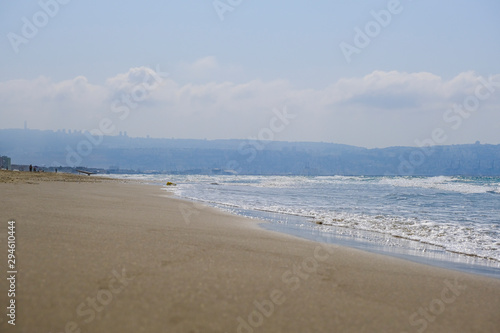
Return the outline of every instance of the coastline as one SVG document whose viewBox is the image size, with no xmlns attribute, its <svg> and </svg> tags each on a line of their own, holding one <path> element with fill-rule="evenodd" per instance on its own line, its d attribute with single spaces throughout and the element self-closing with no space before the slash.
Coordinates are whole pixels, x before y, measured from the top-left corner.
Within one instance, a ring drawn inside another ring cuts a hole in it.
<svg viewBox="0 0 500 333">
<path fill-rule="evenodd" d="M 500 263 L 494 260 L 460 253 L 449 252 L 441 247 L 408 239 L 400 238 L 385 234 L 362 230 L 355 230 L 347 228 L 330 226 L 328 231 L 323 230 L 307 217 L 272 212 L 256 211 L 241 209 L 231 209 L 230 212 L 237 215 L 267 221 L 260 226 L 265 229 L 282 233 L 317 242 L 335 244 L 368 252 L 380 254 L 437 267 L 486 276 L 500 279 Z"/>
<path fill-rule="evenodd" d="M 324 241 L 377 253 L 382 253 L 432 265 L 500 278 L 500 256 L 497 250 L 498 242 L 498 197 L 492 190 L 496 186 L 488 178 L 474 179 L 446 177 L 416 178 L 395 177 L 314 177 L 308 178 L 292 176 L 194 176 L 169 176 L 168 180 L 180 185 L 164 188 L 180 198 L 203 203 L 242 216 L 266 220 L 272 223 L 262 225 L 269 229 L 313 240 Z M 166 184 L 167 178 L 151 175 L 113 175 L 120 179 L 134 178 L 156 185 Z"/>
<path fill-rule="evenodd" d="M 311 332 L 350 331 L 425 332 L 468 331 L 496 332 L 500 324 L 497 310 L 500 306 L 500 280 L 438 268 L 340 246 L 318 243 L 263 229 L 259 225 L 261 221 L 235 216 L 206 206 L 168 196 L 160 187 L 84 176 L 72 176 L 72 181 L 48 181 L 43 177 L 2 184 L 0 179 L 2 223 L 0 227 L 0 248 L 6 249 L 7 221 L 14 218 L 17 226 L 19 268 L 17 324 L 14 331 L 2 314 L 0 325 L 2 332 L 62 332 L 66 331 L 119 332 L 254 332 Z M 2 305 L 6 303 L 6 280 L 0 283 Z"/>
</svg>

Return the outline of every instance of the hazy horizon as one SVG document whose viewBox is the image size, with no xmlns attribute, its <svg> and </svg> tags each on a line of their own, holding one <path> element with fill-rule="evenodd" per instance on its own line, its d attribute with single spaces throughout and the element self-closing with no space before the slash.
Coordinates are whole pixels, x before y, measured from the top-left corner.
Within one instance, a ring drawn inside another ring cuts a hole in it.
<svg viewBox="0 0 500 333">
<path fill-rule="evenodd" d="M 127 1 L 102 3 L 55 0 L 39 0 L 26 3 L 12 2 L 0 4 L 0 46 L 3 60 L 0 64 L 0 128 L 22 128 L 27 120 L 28 127 L 44 130 L 71 129 L 95 132 L 111 129 L 110 136 L 126 131 L 130 137 L 158 137 L 188 139 L 258 139 L 297 142 L 328 142 L 371 148 L 406 146 L 467 144 L 477 142 L 500 144 L 500 44 L 496 38 L 500 23 L 496 17 L 500 4 L 492 0 L 469 1 L 374 1 L 363 3 L 319 1 L 312 3 L 278 1 L 271 3 L 208 1 L 202 3 L 153 1 L 146 4 Z"/>
<path fill-rule="evenodd" d="M 142 136 L 129 136 L 127 131 L 121 131 L 108 135 L 104 135 L 104 137 L 127 137 L 133 139 L 147 139 L 170 140 L 189 140 L 212 141 L 222 140 L 223 141 L 245 141 L 252 142 L 247 138 L 217 138 L 213 139 L 201 138 L 193 138 L 185 137 L 187 138 L 173 137 L 156 137 L 148 135 Z M 256 142 L 268 142 L 297 143 L 326 144 L 330 144 L 351 146 L 359 148 L 374 149 L 381 149 L 399 147 L 424 148 L 429 145 L 415 145 L 401 146 L 401 145 L 377 147 L 370 147 L 351 145 L 340 142 L 316 141 L 305 141 L 269 140 L 260 140 L 257 138 Z M 56 133 L 60 131 L 65 131 L 64 133 L 69 135 L 72 134 L 84 134 L 87 130 L 79 130 L 66 128 L 52 129 L 40 129 L 27 127 L 26 130 L 43 131 L 50 131 Z M 479 140 L 474 140 L 476 141 L 459 144 L 462 145 L 472 145 L 476 144 L 487 145 L 500 145 L 500 143 L 495 143 L 483 142 Z M 0 128 L 0 130 L 25 130 L 25 128 Z M 452 146 L 457 144 L 435 144 L 431 146 Z"/>
</svg>

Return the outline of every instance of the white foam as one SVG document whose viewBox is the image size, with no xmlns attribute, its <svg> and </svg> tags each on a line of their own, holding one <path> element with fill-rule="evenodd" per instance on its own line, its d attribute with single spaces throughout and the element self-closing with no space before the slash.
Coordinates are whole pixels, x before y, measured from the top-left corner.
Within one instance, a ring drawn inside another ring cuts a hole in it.
<svg viewBox="0 0 500 333">
<path fill-rule="evenodd" d="M 466 180 L 443 176 L 439 176 L 437 177 L 428 177 L 424 178 L 416 177 L 396 177 L 392 178 L 386 177 L 382 178 L 379 183 L 400 187 L 414 187 L 456 192 L 468 194 L 480 193 L 495 192 L 499 193 L 500 186 L 496 184 L 490 185 L 482 185 L 468 184 Z"/>
</svg>

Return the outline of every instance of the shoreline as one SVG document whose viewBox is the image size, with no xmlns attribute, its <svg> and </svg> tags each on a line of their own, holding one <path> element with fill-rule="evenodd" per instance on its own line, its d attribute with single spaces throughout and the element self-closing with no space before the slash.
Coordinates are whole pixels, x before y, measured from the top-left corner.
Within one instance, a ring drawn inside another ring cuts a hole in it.
<svg viewBox="0 0 500 333">
<path fill-rule="evenodd" d="M 329 227 L 328 231 L 322 230 L 306 217 L 296 216 L 289 216 L 285 214 L 245 210 L 240 211 L 247 211 L 237 215 L 263 219 L 269 222 L 261 225 L 265 229 L 295 236 L 313 241 L 344 246 L 364 251 L 398 258 L 422 264 L 500 279 L 500 262 L 495 260 L 461 253 L 452 252 L 438 246 L 408 239 L 400 238 L 385 234 L 362 230 L 358 230 L 340 227 Z"/>
<path fill-rule="evenodd" d="M 200 202 L 180 197 L 173 194 L 172 197 L 201 205 L 205 205 L 236 216 L 261 220 L 260 226 L 264 229 L 320 243 L 335 244 L 376 254 L 384 255 L 431 266 L 500 279 L 500 262 L 493 259 L 449 251 L 439 246 L 408 239 L 395 237 L 390 235 L 369 231 L 329 226 L 330 232 L 320 230 L 308 217 L 275 212 L 229 207 L 221 204 Z M 372 239 L 379 238 L 378 242 Z M 386 243 L 390 243 L 389 247 Z"/>
<path fill-rule="evenodd" d="M 16 219 L 19 257 L 17 332 L 59 332 L 63 331 L 122 332 L 273 332 L 282 331 L 299 332 L 364 331 L 411 332 L 473 331 L 496 332 L 500 324 L 497 310 L 500 306 L 500 280 L 438 268 L 340 246 L 318 243 L 260 228 L 259 222 L 169 196 L 158 187 L 116 181 L 74 182 L 34 180 L 2 184 L 0 175 L 1 210 L 0 248 L 6 248 L 6 219 Z M 0 282 L 0 301 L 5 305 L 7 283 Z M 2 314 L 0 325 L 2 332 L 13 331 Z"/>
</svg>

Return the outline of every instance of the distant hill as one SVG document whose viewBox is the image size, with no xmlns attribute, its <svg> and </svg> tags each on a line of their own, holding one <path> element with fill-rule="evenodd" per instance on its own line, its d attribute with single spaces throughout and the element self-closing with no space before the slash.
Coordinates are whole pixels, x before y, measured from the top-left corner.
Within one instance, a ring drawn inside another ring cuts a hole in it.
<svg viewBox="0 0 500 333">
<path fill-rule="evenodd" d="M 139 172 L 192 173 L 226 173 L 274 175 L 422 175 L 426 176 L 443 175 L 500 176 L 500 145 L 486 145 L 478 144 L 428 147 L 392 147 L 381 149 L 369 149 L 346 145 L 329 143 L 261 141 L 237 140 L 196 140 L 174 139 L 133 138 L 126 136 L 92 136 L 87 132 L 73 132 L 9 129 L 0 131 L 0 154 L 12 157 L 12 164 L 36 164 L 42 166 L 80 166 L 98 168 L 128 169 Z"/>
</svg>

